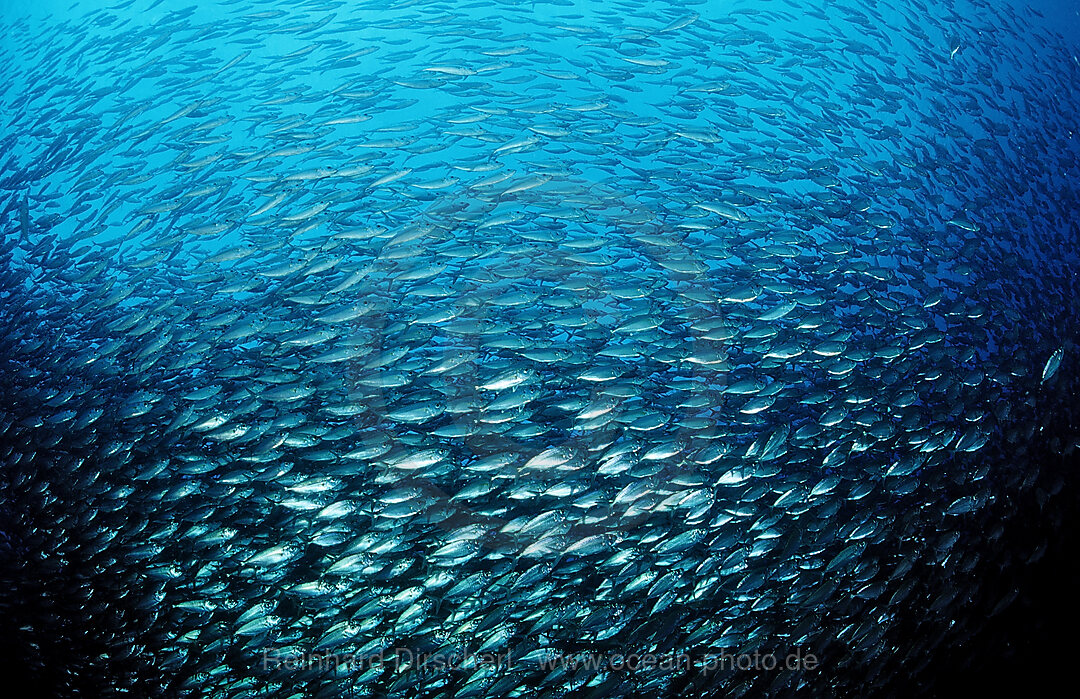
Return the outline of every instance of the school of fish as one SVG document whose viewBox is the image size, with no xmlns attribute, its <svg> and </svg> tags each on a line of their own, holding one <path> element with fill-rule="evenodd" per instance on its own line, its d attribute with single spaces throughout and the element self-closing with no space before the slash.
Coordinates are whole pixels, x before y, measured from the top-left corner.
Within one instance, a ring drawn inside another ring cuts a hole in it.
<svg viewBox="0 0 1080 699">
<path fill-rule="evenodd" d="M 1046 548 L 1005 546 L 1017 502 L 1052 512 L 1077 443 L 1078 197 L 1080 62 L 1030 11 L 987 0 L 649 2 L 238 0 L 195 6 L 129 0 L 57 17 L 4 17 L 0 53 L 0 607 L 5 651 L 49 696 L 378 697 L 884 696 L 940 649 L 959 646 L 1020 593 L 1009 577 Z M 818 668 L 756 672 L 569 662 L 587 656 L 777 652 L 813 652 Z M 397 662 L 343 663 L 392 653 Z M 424 656 L 462 659 L 425 667 Z M 281 662 L 331 655 L 333 663 Z"/>
</svg>

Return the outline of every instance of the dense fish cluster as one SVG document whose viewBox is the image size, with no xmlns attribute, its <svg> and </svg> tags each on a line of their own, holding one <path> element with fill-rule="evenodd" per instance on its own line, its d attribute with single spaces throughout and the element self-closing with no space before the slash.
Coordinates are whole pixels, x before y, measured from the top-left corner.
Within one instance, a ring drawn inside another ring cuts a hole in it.
<svg viewBox="0 0 1080 699">
<path fill-rule="evenodd" d="M 996 2 L 738 1 L 727 3 L 232 1 L 182 9 L 165 0 L 34 19 L 5 18 L 0 48 L 0 257 L 0 618 L 14 657 L 52 694 L 232 697 L 487 697 L 864 694 L 917 674 L 935 649 L 960 643 L 1017 596 L 1009 574 L 1041 553 L 1001 547 L 1017 502 L 1051 508 L 1076 438 L 1078 92 L 1080 65 L 1034 17 Z M 817 669 L 763 671 L 617 663 L 619 654 L 795 652 L 816 655 Z M 460 659 L 432 667 L 423 656 Z"/>
</svg>

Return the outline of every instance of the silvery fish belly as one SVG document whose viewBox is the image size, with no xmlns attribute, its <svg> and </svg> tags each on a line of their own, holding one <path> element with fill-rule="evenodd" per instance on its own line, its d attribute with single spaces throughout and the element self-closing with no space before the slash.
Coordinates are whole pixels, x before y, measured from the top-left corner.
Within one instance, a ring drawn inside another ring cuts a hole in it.
<svg viewBox="0 0 1080 699">
<path fill-rule="evenodd" d="M 928 659 L 959 651 L 1023 595 L 1023 571 L 1050 548 L 1076 478 L 1068 465 L 1077 444 L 1079 63 L 1052 23 L 1017 3 L 917 0 L 550 1 L 124 0 L 113 4 L 48 1 L 5 7 L 0 35 L 0 613 L 5 664 L 48 696 L 247 697 L 434 697 L 887 696 L 929 687 Z"/>
</svg>

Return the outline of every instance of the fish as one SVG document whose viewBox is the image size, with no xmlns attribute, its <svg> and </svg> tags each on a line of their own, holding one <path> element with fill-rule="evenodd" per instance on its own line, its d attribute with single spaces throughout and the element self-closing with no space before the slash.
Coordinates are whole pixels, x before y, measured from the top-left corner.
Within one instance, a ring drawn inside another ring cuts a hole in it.
<svg viewBox="0 0 1080 699">
<path fill-rule="evenodd" d="M 1060 347 L 1053 352 L 1047 360 L 1043 368 L 1040 381 L 1044 383 L 1053 377 L 1059 369 L 1064 356 L 1064 347 Z"/>
<path fill-rule="evenodd" d="M 120 0 L 46 12 L 18 7 L 0 17 L 0 259 L 0 603 L 7 659 L 43 696 L 494 697 L 905 696 L 934 689 L 942 661 L 1000 659 L 999 622 L 1032 609 L 1031 566 L 1060 546 L 1076 490 L 1078 289 L 1077 186 L 1080 64 L 1058 28 L 1018 4 L 924 0 L 887 7 L 865 0 L 743 2 L 475 3 L 228 0 L 213 9 L 168 0 Z M 775 655 L 784 671 L 752 665 Z"/>
</svg>

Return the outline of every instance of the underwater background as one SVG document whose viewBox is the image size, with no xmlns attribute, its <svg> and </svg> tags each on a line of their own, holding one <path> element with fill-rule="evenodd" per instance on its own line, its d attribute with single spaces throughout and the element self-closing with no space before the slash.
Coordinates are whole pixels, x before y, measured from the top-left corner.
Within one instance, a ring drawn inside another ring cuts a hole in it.
<svg viewBox="0 0 1080 699">
<path fill-rule="evenodd" d="M 787 0 L 476 2 L 231 1 L 3 2 L 0 22 L 0 670 L 25 696 L 360 697 L 901 696 L 1049 688 L 1067 672 L 1077 619 L 1077 191 L 1080 17 L 1073 2 Z"/>
</svg>

